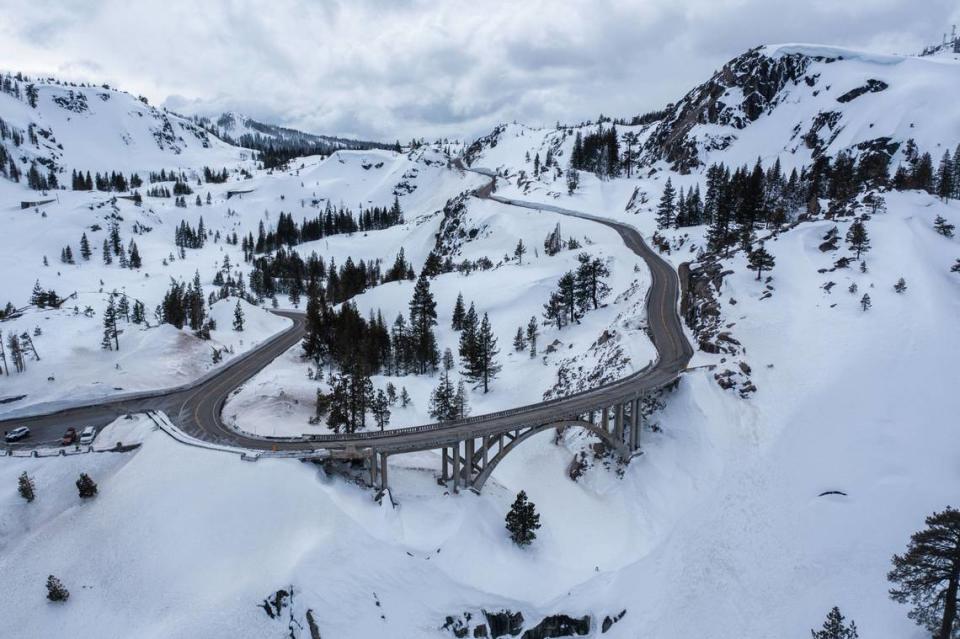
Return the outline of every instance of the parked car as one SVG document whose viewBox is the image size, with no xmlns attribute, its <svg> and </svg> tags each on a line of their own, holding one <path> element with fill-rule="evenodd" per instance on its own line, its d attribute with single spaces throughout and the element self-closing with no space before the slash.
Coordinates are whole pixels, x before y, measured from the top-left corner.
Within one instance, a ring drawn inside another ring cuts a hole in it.
<svg viewBox="0 0 960 639">
<path fill-rule="evenodd" d="M 96 430 L 94 426 L 87 426 L 81 431 L 80 438 L 80 445 L 86 445 L 91 444 L 94 440 L 96 436 Z"/>
<path fill-rule="evenodd" d="M 30 436 L 30 429 L 25 426 L 19 426 L 5 433 L 5 441 L 9 443 L 15 442 Z"/>
<path fill-rule="evenodd" d="M 67 446 L 77 441 L 77 433 L 75 427 L 69 427 L 64 434 L 61 442 L 63 446 Z"/>
</svg>

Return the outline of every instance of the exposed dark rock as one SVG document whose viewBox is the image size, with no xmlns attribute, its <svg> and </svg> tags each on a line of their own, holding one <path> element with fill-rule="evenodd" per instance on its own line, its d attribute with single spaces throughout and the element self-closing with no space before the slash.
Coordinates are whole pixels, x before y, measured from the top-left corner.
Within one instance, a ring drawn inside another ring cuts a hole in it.
<svg viewBox="0 0 960 639">
<path fill-rule="evenodd" d="M 316 623 L 312 609 L 308 609 L 306 613 L 306 618 L 311 638 L 312 639 L 321 639 L 321 635 L 317 623 Z"/>
<path fill-rule="evenodd" d="M 627 611 L 624 609 L 619 613 L 612 617 L 608 615 L 604 619 L 601 626 L 601 632 L 605 633 L 616 623 L 624 617 Z"/>
<path fill-rule="evenodd" d="M 514 613 L 508 610 L 504 610 L 492 613 L 484 610 L 483 612 L 490 630 L 490 635 L 492 639 L 496 639 L 506 635 L 514 636 L 519 635 L 522 629 L 524 619 L 521 612 Z"/>
<path fill-rule="evenodd" d="M 837 101 L 841 103 L 847 103 L 866 93 L 874 93 L 882 91 L 888 88 L 888 84 L 880 80 L 874 79 L 868 79 L 865 85 L 858 87 L 847 92 L 837 98 Z"/>
<path fill-rule="evenodd" d="M 484 638 L 488 637 L 487 625 L 483 624 L 478 624 L 474 629 L 473 637 L 478 638 Z"/>
<path fill-rule="evenodd" d="M 578 618 L 573 618 L 563 614 L 548 616 L 534 627 L 527 630 L 523 633 L 521 639 L 548 639 L 561 637 L 582 636 L 590 634 L 591 619 L 589 615 Z"/>
</svg>

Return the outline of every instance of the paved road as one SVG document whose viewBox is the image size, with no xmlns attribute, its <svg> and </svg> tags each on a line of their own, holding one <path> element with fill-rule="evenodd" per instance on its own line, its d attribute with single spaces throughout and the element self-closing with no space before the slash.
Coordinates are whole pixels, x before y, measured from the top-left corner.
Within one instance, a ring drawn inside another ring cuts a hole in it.
<svg viewBox="0 0 960 639">
<path fill-rule="evenodd" d="M 216 444 L 259 450 L 301 451 L 307 457 L 314 451 L 356 451 L 371 448 L 386 452 L 402 452 L 432 449 L 460 441 L 467 437 L 501 433 L 525 424 L 541 424 L 571 419 L 605 405 L 610 406 L 660 388 L 676 379 L 692 357 L 693 350 L 684 333 L 677 311 L 679 292 L 678 278 L 673 268 L 649 248 L 635 228 L 625 224 L 554 206 L 504 198 L 492 195 L 492 183 L 475 191 L 478 197 L 485 197 L 510 205 L 551 212 L 593 220 L 616 230 L 627 246 L 646 262 L 651 272 L 651 283 L 647 299 L 649 335 L 658 353 L 658 360 L 641 371 L 606 385 L 567 397 L 442 424 L 433 424 L 390 430 L 337 435 L 315 435 L 306 440 L 299 438 L 261 439 L 241 435 L 227 428 L 221 420 L 221 409 L 230 393 L 288 349 L 296 345 L 304 334 L 303 314 L 276 311 L 293 320 L 294 326 L 246 355 L 227 365 L 210 378 L 193 387 L 136 399 L 108 401 L 47 415 L 0 422 L 0 431 L 17 425 L 28 425 L 34 436 L 22 445 L 31 446 L 58 438 L 67 426 L 104 425 L 123 414 L 148 410 L 163 410 L 188 435 Z M 492 175 L 490 171 L 477 170 L 486 175 Z"/>
</svg>

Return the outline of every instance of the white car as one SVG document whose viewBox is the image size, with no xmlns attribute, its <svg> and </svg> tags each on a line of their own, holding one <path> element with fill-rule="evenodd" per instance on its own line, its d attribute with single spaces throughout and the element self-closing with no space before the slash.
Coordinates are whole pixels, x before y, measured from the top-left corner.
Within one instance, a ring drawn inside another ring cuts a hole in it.
<svg viewBox="0 0 960 639">
<path fill-rule="evenodd" d="M 5 435 L 5 442 L 10 443 L 15 442 L 30 436 L 30 429 L 25 426 L 20 426 L 8 431 Z"/>
<path fill-rule="evenodd" d="M 94 440 L 97 434 L 95 426 L 86 426 L 81 432 L 79 442 L 82 445 L 86 445 L 91 444 Z"/>
</svg>

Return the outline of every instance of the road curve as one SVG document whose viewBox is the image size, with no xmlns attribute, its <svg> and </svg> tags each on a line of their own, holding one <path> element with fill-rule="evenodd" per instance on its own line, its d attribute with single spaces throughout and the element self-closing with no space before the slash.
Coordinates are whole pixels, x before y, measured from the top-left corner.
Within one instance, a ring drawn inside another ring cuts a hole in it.
<svg viewBox="0 0 960 639">
<path fill-rule="evenodd" d="M 109 400 L 85 406 L 38 416 L 0 421 L 0 431 L 17 425 L 28 425 L 34 433 L 30 445 L 55 440 L 67 426 L 105 425 L 120 415 L 148 410 L 163 410 L 187 435 L 213 444 L 239 449 L 286 451 L 306 458 L 324 451 L 358 451 L 372 448 L 385 452 L 404 452 L 432 449 L 460 441 L 467 437 L 501 433 L 521 425 L 542 424 L 571 418 L 642 395 L 671 383 L 687 365 L 694 352 L 684 333 L 678 313 L 679 283 L 675 270 L 646 244 L 637 230 L 626 224 L 555 206 L 500 197 L 492 194 L 495 175 L 486 170 L 474 170 L 492 178 L 491 183 L 474 191 L 477 197 L 488 198 L 504 204 L 588 219 L 615 229 L 626 245 L 648 265 L 652 277 L 646 304 L 649 335 L 658 353 L 657 360 L 642 370 L 610 383 L 566 397 L 451 422 L 349 434 L 312 435 L 304 438 L 260 438 L 239 433 L 222 424 L 221 413 L 227 397 L 242 384 L 302 339 L 305 331 L 303 313 L 274 311 L 293 320 L 293 326 L 250 352 L 229 363 L 207 379 L 189 387 L 132 399 Z"/>
</svg>

